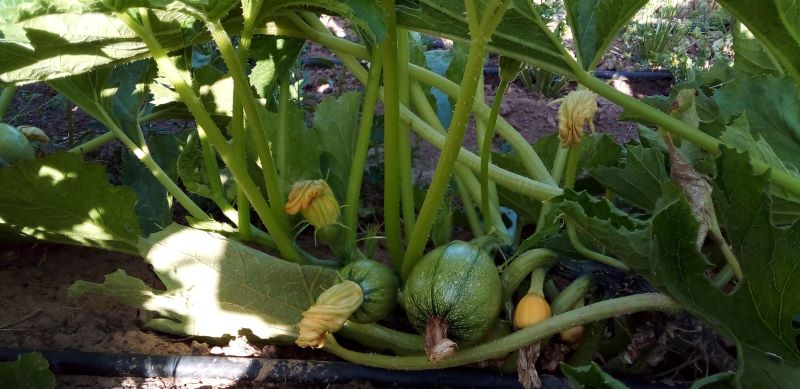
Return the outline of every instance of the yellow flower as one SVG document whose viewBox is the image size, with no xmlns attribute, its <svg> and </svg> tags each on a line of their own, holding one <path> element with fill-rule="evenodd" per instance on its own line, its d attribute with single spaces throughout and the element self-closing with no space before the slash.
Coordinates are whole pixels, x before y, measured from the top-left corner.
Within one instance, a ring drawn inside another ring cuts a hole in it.
<svg viewBox="0 0 800 389">
<path fill-rule="evenodd" d="M 312 226 L 320 228 L 335 224 L 340 214 L 340 209 L 339 204 L 333 192 L 325 180 L 303 180 L 295 183 L 292 188 L 285 206 L 285 210 L 289 215 L 294 215 L 300 212 Z"/>
<path fill-rule="evenodd" d="M 579 143 L 584 133 L 584 127 L 588 121 L 591 132 L 594 131 L 593 120 L 597 110 L 596 96 L 592 91 L 578 89 L 572 92 L 563 98 L 558 113 L 559 138 L 561 147 L 566 148 Z"/>
<path fill-rule="evenodd" d="M 307 347 L 320 348 L 324 346 L 326 333 L 336 333 L 354 312 L 359 308 L 363 301 L 363 292 L 360 286 L 352 281 L 346 280 L 335 285 L 323 292 L 312 306 L 302 313 L 303 318 L 298 326 L 299 332 L 298 337 L 295 342 L 300 347 Z"/>
</svg>

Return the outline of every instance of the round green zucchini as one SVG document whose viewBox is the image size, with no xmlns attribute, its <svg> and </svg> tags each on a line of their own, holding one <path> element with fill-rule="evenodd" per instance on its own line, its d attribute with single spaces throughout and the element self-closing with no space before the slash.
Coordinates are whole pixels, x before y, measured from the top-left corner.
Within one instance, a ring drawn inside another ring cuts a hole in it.
<svg viewBox="0 0 800 389">
<path fill-rule="evenodd" d="M 357 311 L 350 316 L 350 320 L 359 323 L 366 324 L 375 322 L 387 316 L 393 309 L 396 303 L 399 283 L 394 273 L 385 266 L 375 261 L 362 259 L 352 262 L 338 272 L 343 279 L 357 283 L 363 291 L 363 302 Z"/>
</svg>

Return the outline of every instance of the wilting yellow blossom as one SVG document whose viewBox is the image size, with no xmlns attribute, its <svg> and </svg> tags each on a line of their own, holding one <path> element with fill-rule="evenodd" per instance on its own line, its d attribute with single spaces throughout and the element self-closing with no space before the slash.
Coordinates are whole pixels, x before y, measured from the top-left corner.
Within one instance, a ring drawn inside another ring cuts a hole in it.
<svg viewBox="0 0 800 389">
<path fill-rule="evenodd" d="M 352 281 L 346 280 L 326 290 L 319 296 L 314 304 L 302 313 L 303 318 L 299 324 L 299 335 L 295 342 L 299 347 L 307 347 L 320 348 L 324 346 L 326 334 L 338 331 L 353 312 L 359 308 L 363 301 L 363 292 L 359 285 Z"/>
<path fill-rule="evenodd" d="M 37 141 L 41 143 L 47 143 L 51 140 L 44 132 L 44 131 L 36 127 L 25 125 L 17 126 L 17 130 L 21 132 L 29 141 Z"/>
<path fill-rule="evenodd" d="M 294 215 L 300 212 L 310 224 L 317 228 L 320 228 L 335 224 L 340 214 L 340 209 L 339 204 L 333 192 L 325 180 L 303 180 L 295 183 L 292 188 L 285 206 L 285 210 L 289 215 Z"/>
<path fill-rule="evenodd" d="M 558 123 L 560 144 L 563 149 L 579 143 L 583 136 L 584 132 L 584 128 L 587 122 L 591 131 L 594 131 L 594 127 L 593 120 L 597 110 L 596 94 L 588 90 L 581 90 L 580 89 L 572 92 L 562 99 L 558 114 Z"/>
</svg>

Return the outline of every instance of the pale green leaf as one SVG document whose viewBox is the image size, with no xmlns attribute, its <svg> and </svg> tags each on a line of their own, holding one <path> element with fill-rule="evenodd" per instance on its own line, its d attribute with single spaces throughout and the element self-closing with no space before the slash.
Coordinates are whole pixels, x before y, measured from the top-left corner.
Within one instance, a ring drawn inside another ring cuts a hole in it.
<svg viewBox="0 0 800 389">
<path fill-rule="evenodd" d="M 152 288 L 119 270 L 107 276 L 103 285 L 78 280 L 69 289 L 70 296 L 75 297 L 86 294 L 99 294 L 112 296 L 124 303 L 154 313 L 154 317 L 144 324 L 146 328 L 182 335 L 219 337 L 239 334 L 243 329 L 260 338 L 274 341 L 291 342 L 297 337 L 297 326 L 302 318 L 301 313 L 307 309 L 321 292 L 340 280 L 334 270 L 311 266 L 301 266 L 276 258 L 215 233 L 207 232 L 173 224 L 163 231 L 140 240 L 139 251 L 166 287 L 164 291 Z"/>
<path fill-rule="evenodd" d="M 593 70 L 604 54 L 609 45 L 621 28 L 626 25 L 642 6 L 646 4 L 648 0 L 565 0 L 567 11 L 567 19 L 572 30 L 577 49 L 576 54 L 579 62 L 585 70 Z"/>
<path fill-rule="evenodd" d="M 138 218 L 134 212 L 136 196 L 129 188 L 112 186 L 107 181 L 105 169 L 100 164 L 85 162 L 78 155 L 58 153 L 43 158 L 0 168 L 0 222 L 0 228 L 13 232 L 20 236 L 76 245 L 89 246 L 131 253 L 136 253 L 136 243 L 140 234 Z"/>
</svg>

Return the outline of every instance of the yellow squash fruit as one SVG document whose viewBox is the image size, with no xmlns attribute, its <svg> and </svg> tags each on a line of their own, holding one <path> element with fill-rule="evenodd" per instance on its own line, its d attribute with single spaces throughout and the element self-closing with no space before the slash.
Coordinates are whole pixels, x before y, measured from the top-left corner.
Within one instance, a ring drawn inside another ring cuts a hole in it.
<svg viewBox="0 0 800 389">
<path fill-rule="evenodd" d="M 519 329 L 525 328 L 541 322 L 551 317 L 551 311 L 550 306 L 543 296 L 535 293 L 528 293 L 518 303 L 514 313 L 514 318 L 513 322 L 515 327 Z"/>
</svg>

